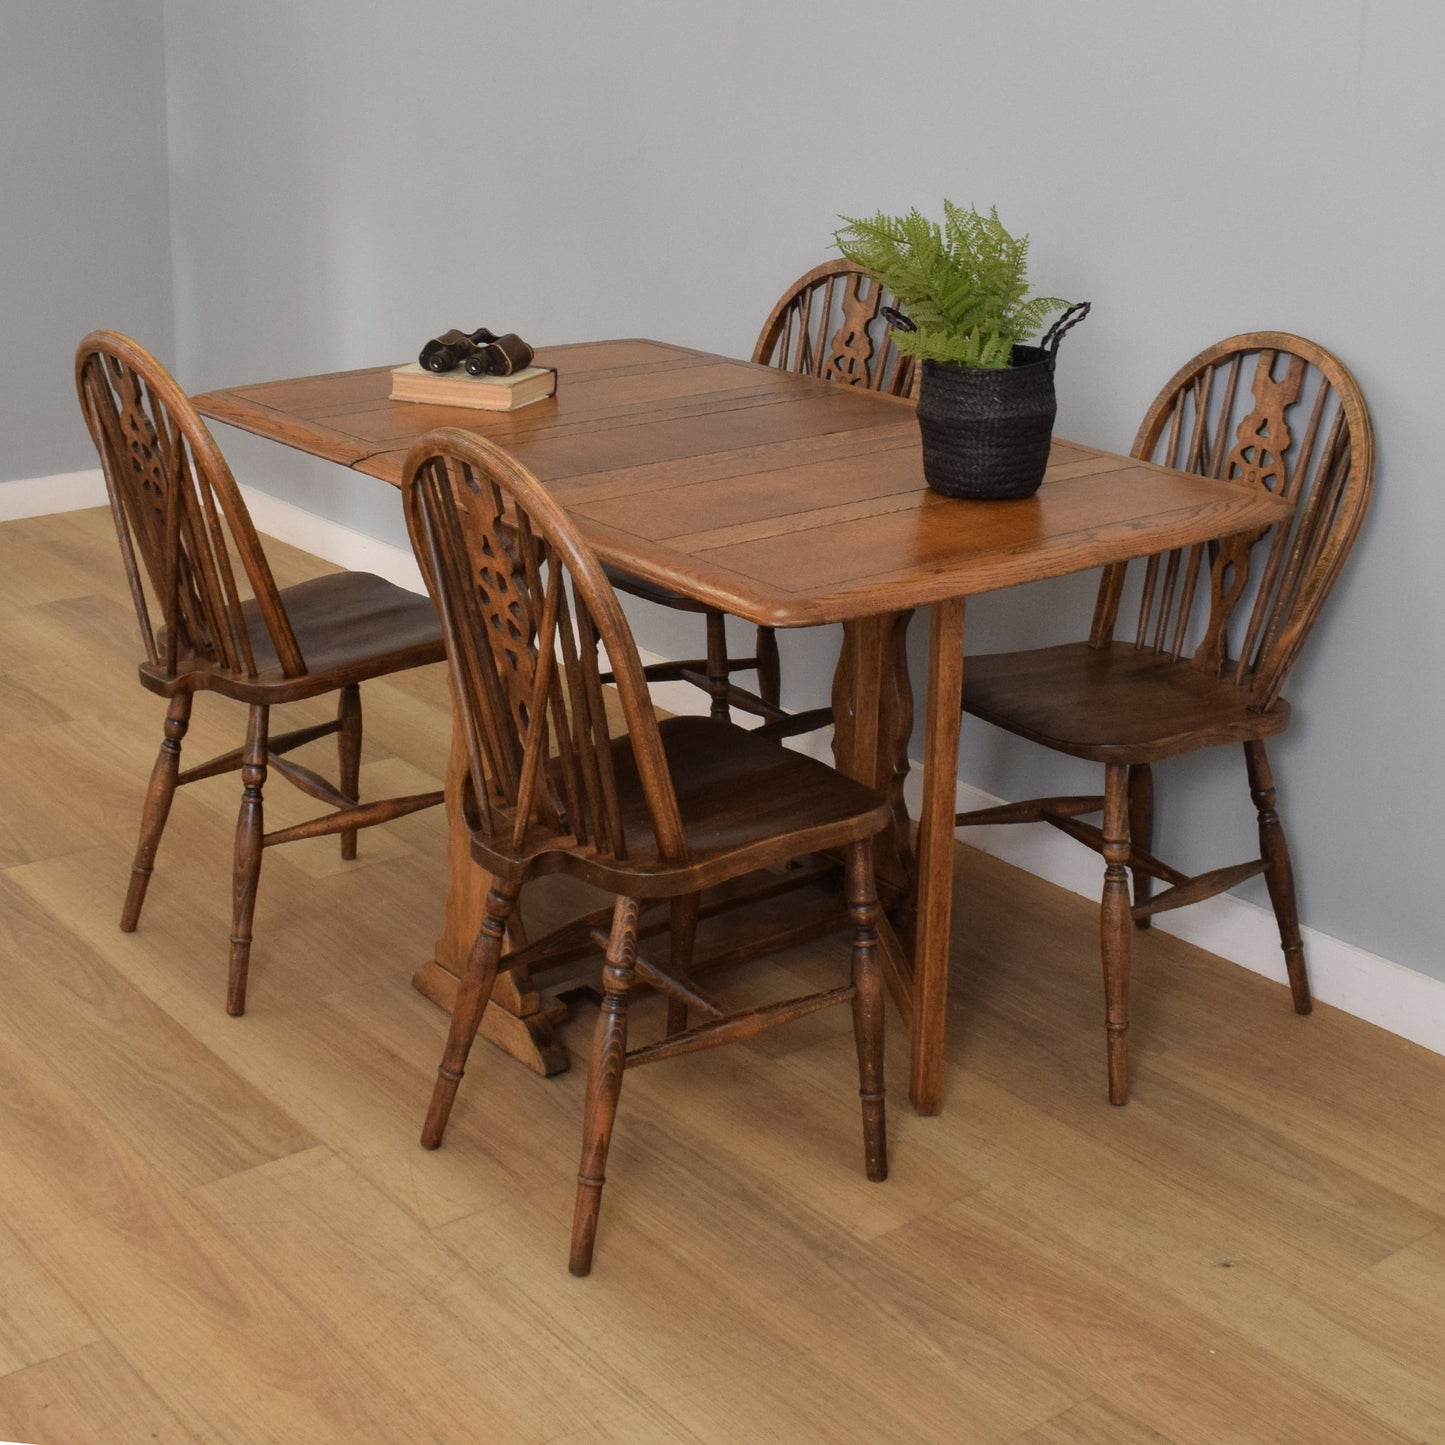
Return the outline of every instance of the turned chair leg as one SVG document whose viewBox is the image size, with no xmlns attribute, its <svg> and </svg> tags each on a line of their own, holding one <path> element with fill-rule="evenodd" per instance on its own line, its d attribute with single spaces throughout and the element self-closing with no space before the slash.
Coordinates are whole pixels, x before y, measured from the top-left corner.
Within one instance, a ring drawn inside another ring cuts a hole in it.
<svg viewBox="0 0 1445 1445">
<path fill-rule="evenodd" d="M 879 914 L 871 842 L 866 840 L 851 845 L 846 856 L 849 911 L 854 927 L 852 954 L 852 980 L 856 991 L 852 1005 L 859 1074 L 867 1178 L 876 1182 L 888 1178 L 884 1073 L 884 1011 L 881 974 L 877 948 L 877 922 Z"/>
<path fill-rule="evenodd" d="M 779 708 L 781 692 L 781 665 L 775 630 L 766 626 L 758 626 L 756 634 L 756 649 L 758 689 L 759 695 L 770 707 Z"/>
<path fill-rule="evenodd" d="M 1129 822 L 1131 843 L 1133 847 L 1147 853 L 1153 853 L 1154 790 L 1152 770 L 1148 764 L 1130 765 L 1128 773 Z M 1135 907 L 1145 902 L 1152 896 L 1153 880 L 1150 874 L 1138 869 L 1132 869 L 1132 899 Z M 1137 929 L 1148 930 L 1153 919 L 1147 916 L 1134 921 Z"/>
<path fill-rule="evenodd" d="M 669 966 L 673 975 L 684 980 L 690 976 L 693 960 L 700 901 L 700 894 L 690 894 L 673 899 L 670 908 L 670 947 Z M 666 1032 L 668 1036 L 684 1031 L 688 1025 L 688 1008 L 683 1000 L 669 996 L 667 1000 Z"/>
<path fill-rule="evenodd" d="M 163 738 L 152 772 L 143 809 L 140 834 L 120 923 L 121 931 L 132 932 L 137 927 L 159 844 L 166 823 L 177 784 L 182 742 L 188 727 L 193 698 L 191 693 L 181 693 L 173 697 L 168 707 Z"/>
<path fill-rule="evenodd" d="M 236 831 L 233 876 L 233 904 L 226 1011 L 234 1017 L 244 1014 L 254 909 L 261 865 L 264 835 L 262 794 L 267 771 L 269 706 L 254 703 L 250 709 L 241 767 L 243 793 Z"/>
<path fill-rule="evenodd" d="M 1128 769 L 1123 763 L 1107 763 L 1103 827 L 1103 854 L 1106 864 L 1101 911 L 1101 946 L 1106 1006 L 1106 1032 L 1108 1065 L 1109 1101 L 1120 1106 L 1127 1101 L 1129 1087 L 1128 1028 L 1131 917 L 1127 861 L 1130 853 Z"/>
<path fill-rule="evenodd" d="M 720 612 L 710 610 L 706 614 L 707 650 L 707 676 L 711 698 L 710 715 L 712 719 L 725 722 L 731 719 L 726 695 L 730 684 L 729 661 L 726 634 L 726 617 Z"/>
<path fill-rule="evenodd" d="M 353 804 L 359 803 L 359 774 L 363 724 L 359 684 L 349 684 L 341 688 L 338 705 L 338 717 L 339 791 Z M 358 830 L 348 829 L 339 833 L 341 856 L 345 861 L 356 859 Z"/>
<path fill-rule="evenodd" d="M 440 1145 L 467 1059 L 494 986 L 507 928 L 519 893 L 518 885 L 494 879 L 486 899 L 484 916 L 467 961 L 452 1012 L 448 1036 L 421 1137 L 423 1148 L 434 1149 Z"/>
<path fill-rule="evenodd" d="M 1265 880 L 1276 917 L 1295 1009 L 1300 1014 L 1311 1013 L 1312 1001 L 1299 925 L 1295 888 L 1288 844 L 1276 807 L 1276 791 L 1263 742 L 1255 740 L 1244 744 L 1251 794 L 1257 810 L 1261 856 L 1266 865 Z"/>
<path fill-rule="evenodd" d="M 586 1276 L 590 1271 L 605 1173 L 605 1165 L 625 1066 L 628 995 L 635 978 L 637 900 L 621 897 L 616 902 L 603 976 L 604 993 L 589 1066 L 583 1142 L 571 1240 L 569 1271 L 575 1276 Z"/>
</svg>

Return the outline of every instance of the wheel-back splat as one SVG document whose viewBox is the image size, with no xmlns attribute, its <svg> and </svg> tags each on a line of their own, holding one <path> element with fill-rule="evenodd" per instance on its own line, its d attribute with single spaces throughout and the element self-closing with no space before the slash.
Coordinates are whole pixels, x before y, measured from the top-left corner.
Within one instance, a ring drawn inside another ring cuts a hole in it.
<svg viewBox="0 0 1445 1445">
<path fill-rule="evenodd" d="M 607 712 L 600 680 L 599 649 L 604 647 L 616 678 L 638 770 L 661 847 L 681 857 L 684 850 L 677 809 L 634 645 L 601 568 L 571 534 L 569 524 L 531 476 L 504 453 L 460 432 L 440 432 L 418 443 L 405 493 L 412 539 L 443 623 L 469 758 L 468 826 L 512 857 L 581 845 L 621 861 L 627 854 Z"/>
<path fill-rule="evenodd" d="M 85 338 L 76 355 L 76 378 L 82 409 L 99 453 L 148 662 L 172 674 L 197 662 L 239 676 L 257 676 L 253 646 L 233 559 L 238 559 L 285 676 L 301 676 L 306 668 L 258 540 L 228 467 L 191 403 L 158 361 L 139 344 L 117 333 L 100 331 Z"/>
<path fill-rule="evenodd" d="M 826 263 L 805 274 L 781 297 L 761 332 L 752 360 L 756 363 L 896 395 L 909 395 L 916 371 L 912 358 L 898 354 L 892 325 L 881 313 L 890 296 L 872 275 L 840 260 Z"/>
<path fill-rule="evenodd" d="M 1301 338 L 1281 333 L 1254 333 L 1224 341 L 1188 363 L 1162 391 L 1140 427 L 1133 454 L 1162 464 L 1264 489 L 1295 502 L 1291 517 L 1261 532 L 1155 555 L 1144 564 L 1134 644 L 1180 659 L 1193 641 L 1193 661 L 1251 691 L 1259 708 L 1272 704 L 1354 540 L 1373 481 L 1373 441 L 1367 409 L 1352 376 L 1329 352 Z M 1090 640 L 1099 647 L 1111 640 L 1123 592 L 1126 564 L 1105 569 Z M 1194 618 L 1206 556 L 1209 581 L 1200 621 Z M 1252 594 L 1247 616 L 1235 623 L 1242 604 Z"/>
</svg>

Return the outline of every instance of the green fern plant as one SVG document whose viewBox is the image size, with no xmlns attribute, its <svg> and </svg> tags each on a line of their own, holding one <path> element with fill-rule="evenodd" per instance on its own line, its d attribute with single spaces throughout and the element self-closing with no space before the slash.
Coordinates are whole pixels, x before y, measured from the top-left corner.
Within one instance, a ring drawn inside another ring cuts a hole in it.
<svg viewBox="0 0 1445 1445">
<path fill-rule="evenodd" d="M 1050 312 L 1069 307 L 1069 302 L 1054 297 L 1029 297 L 1027 279 L 1028 236 L 1011 237 L 992 208 L 987 216 L 945 200 L 943 226 L 914 210 L 903 216 L 877 215 L 871 219 L 840 217 L 846 226 L 835 233 L 836 244 L 845 257 L 878 276 L 917 329 L 896 328 L 894 338 L 900 353 L 944 363 L 990 369 L 1009 367 L 1014 344 L 1023 344 L 1040 328 Z"/>
</svg>

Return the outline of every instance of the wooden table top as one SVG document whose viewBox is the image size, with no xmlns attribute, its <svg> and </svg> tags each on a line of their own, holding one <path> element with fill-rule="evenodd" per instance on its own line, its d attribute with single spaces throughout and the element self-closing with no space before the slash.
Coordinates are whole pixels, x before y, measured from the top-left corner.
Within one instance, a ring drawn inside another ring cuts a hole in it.
<svg viewBox="0 0 1445 1445">
<path fill-rule="evenodd" d="M 923 483 L 918 427 L 910 402 L 647 339 L 541 348 L 536 361 L 559 369 L 557 396 L 509 414 L 388 400 L 391 367 L 383 367 L 217 390 L 193 398 L 202 414 L 399 485 L 409 444 L 432 427 L 457 426 L 490 437 L 524 463 L 571 513 L 603 560 L 751 621 L 784 626 L 840 621 L 966 596 L 1263 527 L 1289 508 L 1260 489 L 1188 475 L 1056 438 L 1044 487 L 1022 502 L 971 502 L 939 497 Z"/>
</svg>

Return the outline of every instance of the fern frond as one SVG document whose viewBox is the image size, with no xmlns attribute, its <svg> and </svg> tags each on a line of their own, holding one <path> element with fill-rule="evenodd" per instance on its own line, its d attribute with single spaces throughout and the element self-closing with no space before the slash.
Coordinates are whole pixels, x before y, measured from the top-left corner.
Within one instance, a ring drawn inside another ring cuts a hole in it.
<svg viewBox="0 0 1445 1445">
<path fill-rule="evenodd" d="M 1027 278 L 1029 236 L 1014 237 L 1003 227 L 995 207 L 986 215 L 945 199 L 942 226 L 914 209 L 904 216 L 839 217 L 846 224 L 835 233 L 835 242 L 844 256 L 878 275 L 916 325 L 916 332 L 894 334 L 897 346 L 904 354 L 962 365 L 996 368 L 1010 365 L 1013 345 L 1028 341 L 1043 325 L 1049 313 L 1071 304 L 1057 298 L 1029 297 Z"/>
</svg>

